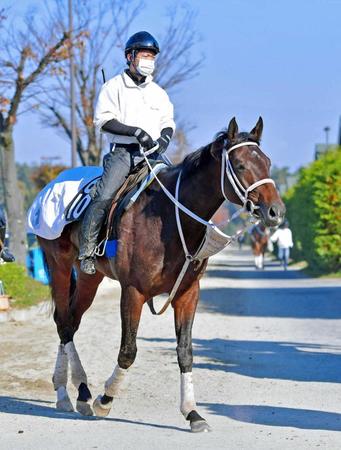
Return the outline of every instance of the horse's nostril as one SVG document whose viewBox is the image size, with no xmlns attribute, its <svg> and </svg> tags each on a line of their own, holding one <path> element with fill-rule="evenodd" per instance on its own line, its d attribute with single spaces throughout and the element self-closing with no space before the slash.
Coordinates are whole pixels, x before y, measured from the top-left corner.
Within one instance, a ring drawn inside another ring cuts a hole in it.
<svg viewBox="0 0 341 450">
<path fill-rule="evenodd" d="M 273 219 L 277 217 L 278 215 L 278 211 L 276 207 L 272 206 L 271 206 L 268 211 L 268 214 L 271 219 Z"/>
</svg>

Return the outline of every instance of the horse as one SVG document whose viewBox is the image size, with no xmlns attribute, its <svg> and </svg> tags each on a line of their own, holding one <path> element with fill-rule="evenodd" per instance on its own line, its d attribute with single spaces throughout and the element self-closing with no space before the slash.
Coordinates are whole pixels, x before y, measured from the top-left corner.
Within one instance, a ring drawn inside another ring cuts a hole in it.
<svg viewBox="0 0 341 450">
<path fill-rule="evenodd" d="M 250 232 L 251 245 L 254 257 L 255 267 L 257 269 L 264 269 L 264 255 L 267 249 L 268 244 L 269 240 L 269 235 L 267 227 L 262 223 L 260 223 L 254 226 L 253 226 Z"/>
<path fill-rule="evenodd" d="M 173 202 L 166 196 L 158 183 L 154 181 L 140 196 L 137 201 L 122 217 L 117 228 L 118 249 L 115 258 L 98 257 L 96 261 L 97 274 L 89 275 L 80 272 L 78 257 L 80 222 L 74 222 L 67 225 L 59 238 L 52 240 L 38 239 L 45 256 L 50 274 L 50 283 L 52 298 L 55 306 L 54 317 L 60 341 L 53 378 L 54 387 L 57 394 L 57 409 L 72 412 L 73 407 L 67 392 L 68 362 L 71 368 L 71 379 L 78 392 L 76 408 L 82 415 L 92 415 L 94 411 L 97 416 L 104 417 L 108 415 L 121 383 L 135 359 L 137 351 L 136 339 L 143 305 L 155 296 L 172 290 L 186 258 L 178 232 Z M 168 190 L 174 194 L 178 177 L 181 172 L 181 185 L 179 189 L 179 202 L 205 220 L 209 220 L 226 198 L 238 205 L 244 206 L 269 226 L 281 223 L 284 217 L 285 207 L 272 180 L 268 180 L 270 160 L 259 147 L 263 124 L 261 116 L 255 127 L 248 133 L 239 131 L 235 117 L 230 122 L 227 129 L 217 134 L 213 142 L 186 156 L 182 163 L 159 171 L 159 179 Z M 104 394 L 97 397 L 91 407 L 91 397 L 86 374 L 73 341 L 84 313 L 91 306 L 98 287 L 104 276 L 118 280 L 122 288 L 120 301 L 121 323 L 121 343 L 116 365 L 113 372 L 104 384 Z M 180 373 L 180 410 L 193 432 L 210 431 L 208 423 L 197 411 L 192 378 L 192 326 L 199 296 L 199 281 L 206 270 L 207 258 L 201 262 L 191 261 L 172 301 L 177 343 L 176 351 Z M 180 210 L 183 235 L 189 252 L 193 255 L 205 236 L 206 227 Z M 234 177 L 223 172 L 224 161 L 233 171 Z M 240 194 L 244 188 L 245 198 Z M 236 188 L 236 179 L 241 186 Z"/>
</svg>

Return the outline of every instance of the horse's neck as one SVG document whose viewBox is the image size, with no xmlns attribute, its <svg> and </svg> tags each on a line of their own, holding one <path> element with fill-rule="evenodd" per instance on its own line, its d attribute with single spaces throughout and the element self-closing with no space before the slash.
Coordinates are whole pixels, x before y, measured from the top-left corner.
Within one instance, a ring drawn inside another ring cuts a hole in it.
<svg viewBox="0 0 341 450">
<path fill-rule="evenodd" d="M 208 164 L 199 166 L 194 173 L 187 178 L 182 176 L 179 194 L 179 200 L 189 209 L 200 217 L 206 220 L 209 220 L 223 203 L 224 199 L 221 189 L 221 162 L 216 160 L 211 156 Z"/>
</svg>

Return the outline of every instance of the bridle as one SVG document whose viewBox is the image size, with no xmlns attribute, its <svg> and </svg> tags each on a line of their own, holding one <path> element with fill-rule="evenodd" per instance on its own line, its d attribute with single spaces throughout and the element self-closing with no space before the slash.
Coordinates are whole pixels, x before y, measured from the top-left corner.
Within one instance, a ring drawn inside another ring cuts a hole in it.
<svg viewBox="0 0 341 450">
<path fill-rule="evenodd" d="M 249 193 L 258 187 L 264 184 L 273 184 L 275 187 L 275 182 L 270 178 L 265 178 L 258 181 L 245 188 L 240 181 L 233 168 L 233 166 L 229 158 L 229 154 L 234 150 L 241 147 L 246 146 L 255 146 L 259 148 L 258 144 L 251 141 L 247 141 L 235 145 L 225 150 L 225 145 L 222 152 L 221 173 L 221 187 L 222 193 L 225 199 L 229 201 L 226 195 L 224 187 L 224 183 L 225 173 L 234 191 L 241 201 L 244 209 L 253 214 L 259 207 L 254 204 L 252 200 L 248 198 Z"/>
<path fill-rule="evenodd" d="M 257 143 L 251 141 L 247 141 L 232 146 L 232 147 L 226 149 L 225 144 L 222 151 L 221 168 L 221 190 L 224 198 L 228 201 L 230 201 L 225 192 L 224 186 L 225 172 L 234 191 L 241 201 L 244 208 L 239 209 L 228 221 L 229 222 L 246 210 L 248 212 L 254 217 L 255 210 L 259 209 L 259 206 L 255 205 L 252 200 L 248 198 L 249 193 L 258 187 L 264 184 L 273 184 L 275 187 L 275 182 L 270 178 L 266 178 L 255 182 L 245 189 L 244 187 L 234 171 L 233 167 L 229 158 L 229 154 L 234 150 L 243 146 L 255 146 L 259 147 Z M 147 151 L 144 151 L 142 147 L 140 147 L 140 153 L 144 158 L 149 169 L 165 194 L 174 204 L 176 208 L 180 210 L 198 222 L 206 226 L 212 227 L 213 225 L 211 221 L 206 221 L 190 210 L 178 201 L 178 195 L 180 187 L 181 177 L 181 170 L 179 173 L 177 180 L 175 198 L 160 180 L 151 165 L 147 157 L 158 149 L 158 145 Z M 225 222 L 217 226 L 225 225 L 227 223 Z"/>
</svg>

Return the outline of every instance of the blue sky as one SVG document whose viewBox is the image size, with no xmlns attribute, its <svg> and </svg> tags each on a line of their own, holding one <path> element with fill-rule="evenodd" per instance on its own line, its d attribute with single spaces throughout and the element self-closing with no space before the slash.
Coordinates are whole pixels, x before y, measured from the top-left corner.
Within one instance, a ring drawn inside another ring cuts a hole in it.
<svg viewBox="0 0 341 450">
<path fill-rule="evenodd" d="M 196 27 L 200 32 L 202 39 L 197 52 L 204 55 L 203 68 L 198 77 L 185 83 L 171 96 L 178 114 L 197 127 L 189 135 L 193 149 L 210 142 L 215 133 L 228 124 L 229 118 L 236 117 L 241 129 L 251 129 L 261 114 L 265 124 L 262 147 L 276 165 L 287 165 L 293 170 L 312 161 L 315 143 L 325 141 L 323 129 L 326 125 L 331 126 L 330 141 L 336 143 L 341 112 L 341 0 L 189 0 L 185 2 L 197 11 Z M 36 115 L 21 116 L 15 133 L 17 161 L 39 161 L 40 155 L 49 156 L 59 155 L 69 163 L 70 143 L 61 138 L 52 130 L 42 128 Z M 131 33 L 144 28 L 160 38 L 166 22 L 165 13 L 171 2 L 164 0 L 152 1 L 146 0 L 146 6 L 133 24 Z M 15 6 L 22 12 L 28 5 L 37 3 L 21 0 Z"/>
</svg>

